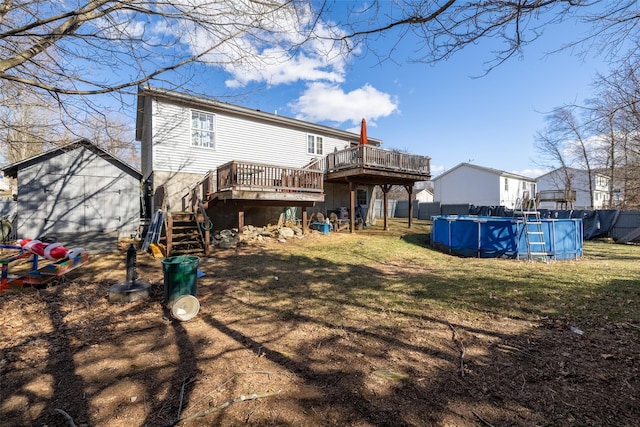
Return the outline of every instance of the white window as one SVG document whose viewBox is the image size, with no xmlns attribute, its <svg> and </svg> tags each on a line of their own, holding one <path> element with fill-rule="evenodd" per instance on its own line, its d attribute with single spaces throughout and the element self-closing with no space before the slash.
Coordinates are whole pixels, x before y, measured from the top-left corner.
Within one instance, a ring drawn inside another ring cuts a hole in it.
<svg viewBox="0 0 640 427">
<path fill-rule="evenodd" d="M 213 148 L 215 147 L 215 134 L 214 130 L 215 120 L 215 116 L 212 114 L 199 111 L 192 111 L 191 118 L 191 133 L 192 137 L 191 144 L 195 146 Z"/>
<path fill-rule="evenodd" d="M 308 154 L 319 155 L 323 155 L 323 137 L 311 134 L 308 134 L 307 151 Z"/>
<path fill-rule="evenodd" d="M 507 191 L 509 190 L 508 179 L 509 178 L 505 178 L 504 185 L 504 190 Z"/>
</svg>

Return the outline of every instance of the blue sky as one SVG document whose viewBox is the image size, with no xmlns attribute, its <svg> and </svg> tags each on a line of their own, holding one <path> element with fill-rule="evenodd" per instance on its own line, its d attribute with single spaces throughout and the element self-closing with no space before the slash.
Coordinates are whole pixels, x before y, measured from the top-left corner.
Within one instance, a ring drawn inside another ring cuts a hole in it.
<svg viewBox="0 0 640 427">
<path fill-rule="evenodd" d="M 599 72 L 605 73 L 607 68 L 597 56 L 578 57 L 567 51 L 546 55 L 551 51 L 580 37 L 579 27 L 571 22 L 547 28 L 541 38 L 525 48 L 523 58 L 514 57 L 483 76 L 487 62 L 495 59 L 492 51 L 498 47 L 495 40 L 487 39 L 456 54 L 449 60 L 433 65 L 412 63 L 406 59 L 412 55 L 416 40 L 405 39 L 398 45 L 392 61 L 379 62 L 378 58 L 364 51 L 346 58 L 325 58 L 315 52 L 327 46 L 308 44 L 291 62 L 248 67 L 238 64 L 224 68 L 208 68 L 204 80 L 210 83 L 198 90 L 235 104 L 357 132 L 361 118 L 368 119 L 368 136 L 384 140 L 384 147 L 398 149 L 431 157 L 434 176 L 462 162 L 470 162 L 535 178 L 546 170 L 535 162 L 534 134 L 544 128 L 544 115 L 552 109 L 567 103 L 581 102 L 593 94 L 591 83 Z M 396 38 L 388 37 L 377 46 L 380 51 L 388 50 Z M 331 18 L 338 22 L 344 21 L 343 11 L 335 10 Z M 256 48 L 256 59 L 264 52 Z"/>
</svg>

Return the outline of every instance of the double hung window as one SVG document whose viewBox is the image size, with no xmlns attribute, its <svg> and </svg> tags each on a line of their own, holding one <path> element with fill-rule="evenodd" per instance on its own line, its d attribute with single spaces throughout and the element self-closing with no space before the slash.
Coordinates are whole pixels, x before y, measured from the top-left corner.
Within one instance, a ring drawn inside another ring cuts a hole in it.
<svg viewBox="0 0 640 427">
<path fill-rule="evenodd" d="M 215 148 L 215 133 L 214 129 L 215 125 L 215 116 L 212 114 L 193 110 L 191 113 L 191 142 L 192 146 Z"/>
<path fill-rule="evenodd" d="M 323 137 L 318 135 L 308 134 L 307 137 L 307 153 L 314 155 L 323 155 Z"/>
</svg>

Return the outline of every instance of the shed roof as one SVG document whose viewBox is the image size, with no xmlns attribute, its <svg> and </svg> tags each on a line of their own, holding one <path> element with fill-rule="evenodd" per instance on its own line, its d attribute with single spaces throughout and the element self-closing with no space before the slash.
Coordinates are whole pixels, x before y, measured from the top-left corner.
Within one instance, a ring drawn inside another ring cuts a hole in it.
<svg viewBox="0 0 640 427">
<path fill-rule="evenodd" d="M 19 170 L 24 168 L 51 158 L 59 153 L 69 151 L 80 147 L 84 147 L 92 151 L 100 157 L 112 163 L 119 165 L 130 174 L 138 179 L 142 179 L 142 173 L 127 163 L 109 153 L 96 145 L 88 139 L 82 138 L 67 144 L 59 146 L 53 149 L 14 163 L 4 166 L 0 169 L 7 177 L 16 178 Z"/>
<path fill-rule="evenodd" d="M 283 116 L 219 101 L 210 98 L 172 91 L 172 90 L 141 86 L 138 89 L 138 96 L 136 120 L 136 139 L 141 141 L 144 110 L 144 98 L 148 96 L 160 98 L 198 108 L 224 112 L 245 117 L 256 120 L 260 120 L 282 126 L 287 126 L 338 137 L 344 139 L 351 140 L 355 143 L 359 143 L 359 134 L 347 131 Z M 382 140 L 374 138 L 368 137 L 368 143 L 375 146 L 381 146 Z"/>
</svg>

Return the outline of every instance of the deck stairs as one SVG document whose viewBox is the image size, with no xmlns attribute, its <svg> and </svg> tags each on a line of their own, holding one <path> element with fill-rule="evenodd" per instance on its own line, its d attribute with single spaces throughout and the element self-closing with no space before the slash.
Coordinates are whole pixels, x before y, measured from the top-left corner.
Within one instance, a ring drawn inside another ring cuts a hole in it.
<svg viewBox="0 0 640 427">
<path fill-rule="evenodd" d="M 207 254 L 208 248 L 205 242 L 205 236 L 201 227 L 197 212 L 172 212 L 166 215 L 165 233 L 160 240 L 166 247 L 166 257 L 183 255 L 202 256 Z"/>
<path fill-rule="evenodd" d="M 525 237 L 526 247 L 526 258 L 530 261 L 541 261 L 548 262 L 553 255 L 546 250 L 546 243 L 540 213 L 537 207 L 537 200 L 528 198 L 526 195 L 522 199 L 518 199 L 514 213 L 515 216 L 519 218 L 522 224 L 522 229 Z M 518 251 L 518 259 L 523 259 L 522 251 Z"/>
</svg>

